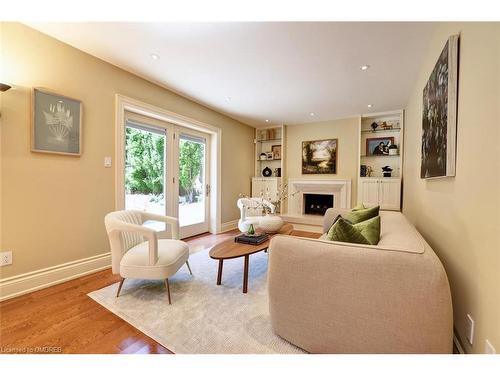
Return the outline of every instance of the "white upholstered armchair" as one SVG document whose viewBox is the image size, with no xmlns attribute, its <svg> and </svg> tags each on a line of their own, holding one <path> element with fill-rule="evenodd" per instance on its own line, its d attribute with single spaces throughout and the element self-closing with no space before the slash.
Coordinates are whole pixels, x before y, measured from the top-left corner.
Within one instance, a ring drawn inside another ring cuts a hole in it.
<svg viewBox="0 0 500 375">
<path fill-rule="evenodd" d="M 240 218 L 238 223 L 238 227 L 241 232 L 247 232 L 251 223 L 256 227 L 259 223 L 260 219 L 263 215 L 263 206 L 268 208 L 271 213 L 275 214 L 275 206 L 270 202 L 262 198 L 238 198 L 237 205 L 240 210 Z"/>
<path fill-rule="evenodd" d="M 125 210 L 108 213 L 105 218 L 105 224 L 110 242 L 112 257 L 112 274 L 118 274 L 122 277 L 117 292 L 117 298 L 126 278 L 143 279 L 164 279 L 167 290 L 169 303 L 171 303 L 170 291 L 168 277 L 174 275 L 185 263 L 192 275 L 188 261 L 189 255 L 189 246 L 184 242 L 179 240 L 179 222 L 176 218 L 133 210 Z M 156 231 L 142 225 L 147 220 L 164 222 L 171 226 L 171 239 L 158 239 Z"/>
</svg>

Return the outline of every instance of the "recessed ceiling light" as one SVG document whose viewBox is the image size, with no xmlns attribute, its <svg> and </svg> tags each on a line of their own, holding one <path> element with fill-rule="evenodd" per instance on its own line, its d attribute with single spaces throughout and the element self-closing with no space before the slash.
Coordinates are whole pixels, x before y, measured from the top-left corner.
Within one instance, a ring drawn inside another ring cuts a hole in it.
<svg viewBox="0 0 500 375">
<path fill-rule="evenodd" d="M 312 112 L 311 111 L 310 116 L 315 116 L 315 114 L 316 113 Z"/>
<path fill-rule="evenodd" d="M 161 57 L 160 56 L 154 53 L 153 52 L 150 56 L 153 60 L 157 60 Z"/>
<path fill-rule="evenodd" d="M 371 67 L 368 65 L 364 65 L 360 66 L 360 69 L 363 71 L 365 71 L 369 69 Z"/>
<path fill-rule="evenodd" d="M 372 104 L 368 104 L 367 106 L 368 108 L 372 108 Z"/>
<path fill-rule="evenodd" d="M 268 118 L 267 120 L 266 118 L 265 122 L 269 122 Z"/>
</svg>

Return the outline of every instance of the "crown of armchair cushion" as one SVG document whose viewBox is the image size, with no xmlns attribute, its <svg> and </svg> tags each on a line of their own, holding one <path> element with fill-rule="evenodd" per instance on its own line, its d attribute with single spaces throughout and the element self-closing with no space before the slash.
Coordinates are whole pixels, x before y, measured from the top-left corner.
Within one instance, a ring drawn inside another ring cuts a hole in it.
<svg viewBox="0 0 500 375">
<path fill-rule="evenodd" d="M 123 256 L 120 262 L 120 275 L 125 278 L 156 279 L 165 279 L 171 276 L 177 272 L 189 258 L 189 248 L 187 244 L 182 241 L 169 239 L 160 239 L 158 242 L 158 259 L 154 265 L 149 265 L 149 245 L 147 241 L 139 244 L 129 249 Z"/>
</svg>

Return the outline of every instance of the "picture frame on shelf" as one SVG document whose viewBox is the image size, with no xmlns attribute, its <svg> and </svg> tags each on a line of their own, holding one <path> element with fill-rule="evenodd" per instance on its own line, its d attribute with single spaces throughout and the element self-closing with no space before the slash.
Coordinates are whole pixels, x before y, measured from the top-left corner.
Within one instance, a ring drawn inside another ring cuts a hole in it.
<svg viewBox="0 0 500 375">
<path fill-rule="evenodd" d="M 31 133 L 31 152 L 49 153 L 73 156 L 81 156 L 82 152 L 82 114 L 83 110 L 81 101 L 73 98 L 55 93 L 46 89 L 38 88 L 34 88 L 32 92 L 32 110 Z"/>
<path fill-rule="evenodd" d="M 389 155 L 389 147 L 395 143 L 394 137 L 378 137 L 374 138 L 366 138 L 366 156 L 374 156 Z"/>
<path fill-rule="evenodd" d="M 274 160 L 273 153 L 274 152 L 266 152 L 266 160 Z"/>
<path fill-rule="evenodd" d="M 272 151 L 274 161 L 275 160 L 281 160 L 281 152 L 282 146 L 280 145 L 272 145 L 271 149 Z"/>
</svg>

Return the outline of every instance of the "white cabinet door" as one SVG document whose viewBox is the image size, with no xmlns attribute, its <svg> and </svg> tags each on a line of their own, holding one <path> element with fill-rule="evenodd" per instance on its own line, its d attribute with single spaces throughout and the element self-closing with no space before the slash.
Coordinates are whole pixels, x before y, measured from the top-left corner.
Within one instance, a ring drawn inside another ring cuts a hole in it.
<svg viewBox="0 0 500 375">
<path fill-rule="evenodd" d="M 275 200 L 277 195 L 278 190 L 279 178 L 252 178 L 252 197 L 263 197 L 266 199 L 270 198 L 271 200 Z"/>
<path fill-rule="evenodd" d="M 371 178 L 360 178 L 360 195 L 361 203 L 366 207 L 370 207 L 379 205 L 379 190 L 380 180 Z"/>
<path fill-rule="evenodd" d="M 387 210 L 400 210 L 401 190 L 401 179 L 380 179 L 380 191 L 379 195 L 380 203 L 380 208 Z"/>
</svg>

